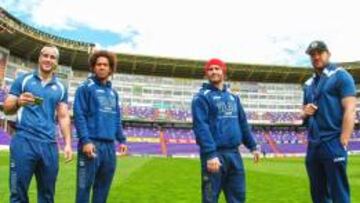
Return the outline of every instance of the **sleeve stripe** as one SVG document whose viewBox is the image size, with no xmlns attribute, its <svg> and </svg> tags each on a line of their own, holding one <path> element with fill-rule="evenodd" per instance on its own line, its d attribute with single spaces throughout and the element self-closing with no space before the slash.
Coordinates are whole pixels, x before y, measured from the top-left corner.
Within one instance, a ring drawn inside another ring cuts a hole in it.
<svg viewBox="0 0 360 203">
<path fill-rule="evenodd" d="M 60 101 L 62 101 L 64 97 L 65 93 L 65 88 L 61 82 L 57 81 L 57 83 L 61 90 L 61 96 Z"/>
<path fill-rule="evenodd" d="M 18 111 L 17 116 L 18 123 L 21 123 L 21 121 L 23 113 L 24 108 L 22 107 L 20 107 Z"/>
<path fill-rule="evenodd" d="M 33 77 L 33 74 L 29 74 L 31 75 L 26 76 L 22 82 L 22 89 L 21 87 L 22 92 L 24 92 L 27 81 Z"/>
</svg>

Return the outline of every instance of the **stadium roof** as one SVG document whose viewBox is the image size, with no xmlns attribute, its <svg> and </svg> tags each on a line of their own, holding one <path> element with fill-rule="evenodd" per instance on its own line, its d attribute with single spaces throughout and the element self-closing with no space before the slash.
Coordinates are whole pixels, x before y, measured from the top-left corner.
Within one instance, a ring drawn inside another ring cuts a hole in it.
<svg viewBox="0 0 360 203">
<path fill-rule="evenodd" d="M 30 61 L 36 62 L 39 53 L 42 46 L 46 44 L 53 44 L 60 48 L 60 64 L 70 66 L 75 70 L 79 70 L 88 71 L 88 65 L 87 61 L 89 55 L 95 48 L 95 44 L 67 39 L 41 31 L 22 22 L 0 7 L 0 45 L 10 50 L 11 55 L 12 54 Z M 147 56 L 117 53 L 118 61 L 118 70 L 123 73 L 163 76 L 170 77 L 199 78 L 203 78 L 203 66 L 206 61 L 151 56 Z M 303 83 L 312 73 L 311 68 L 305 67 L 297 67 L 233 63 L 227 63 L 228 67 L 228 76 L 229 80 L 238 81 L 251 81 L 293 83 Z M 348 68 L 354 77 L 356 82 L 360 82 L 360 63 L 343 63 Z"/>
</svg>

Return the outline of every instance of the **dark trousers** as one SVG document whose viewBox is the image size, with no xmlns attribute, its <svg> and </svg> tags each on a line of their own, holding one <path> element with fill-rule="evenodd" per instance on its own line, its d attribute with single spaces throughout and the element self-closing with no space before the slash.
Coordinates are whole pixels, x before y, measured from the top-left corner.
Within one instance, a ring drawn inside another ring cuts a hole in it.
<svg viewBox="0 0 360 203">
<path fill-rule="evenodd" d="M 92 141 L 96 148 L 96 158 L 89 158 L 83 153 L 81 147 L 78 152 L 77 171 L 77 182 L 76 203 L 88 203 L 90 198 L 90 192 L 92 189 L 92 203 L 105 203 L 107 199 L 112 181 L 115 172 L 116 166 L 116 155 L 115 146 L 114 142 L 110 142 Z"/>
<path fill-rule="evenodd" d="M 211 173 L 207 171 L 206 164 L 206 160 L 201 159 L 202 171 L 202 203 L 217 203 L 219 196 L 220 192 L 223 191 L 227 202 L 230 203 L 241 203 L 245 202 L 245 176 L 242 159 L 237 149 L 231 151 L 219 152 L 218 157 L 220 160 L 222 165 L 218 173 Z"/>
<path fill-rule="evenodd" d="M 306 163 L 306 167 L 310 182 L 311 198 L 312 196 L 313 203 L 350 203 L 350 190 L 346 171 L 347 165 L 347 152 L 341 144 L 339 138 L 336 138 L 331 140 L 314 144 L 310 142 L 307 150 Z"/>
<path fill-rule="evenodd" d="M 41 142 L 22 137 L 16 135 L 11 141 L 10 148 L 10 203 L 29 203 L 28 194 L 28 190 L 33 174 L 35 174 L 37 185 L 38 203 L 53 203 L 54 201 L 56 179 L 57 179 L 59 165 L 58 162 L 58 149 L 56 143 Z"/>
</svg>

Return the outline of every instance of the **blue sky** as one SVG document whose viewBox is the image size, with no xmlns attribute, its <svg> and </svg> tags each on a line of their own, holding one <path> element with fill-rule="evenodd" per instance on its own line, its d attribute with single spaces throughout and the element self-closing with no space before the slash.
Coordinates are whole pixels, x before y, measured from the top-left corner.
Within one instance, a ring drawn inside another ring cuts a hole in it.
<svg viewBox="0 0 360 203">
<path fill-rule="evenodd" d="M 203 59 L 218 57 L 230 62 L 288 65 L 293 66 L 309 66 L 309 61 L 304 52 L 308 44 L 313 40 L 323 39 L 330 47 L 333 61 L 360 61 L 360 45 L 359 41 L 360 29 L 357 22 L 360 18 L 359 3 L 355 0 L 336 1 L 332 2 L 323 0 L 294 0 L 290 1 L 278 0 L 225 0 L 221 1 L 209 0 L 156 0 L 148 1 L 134 0 L 130 1 L 122 0 L 60 0 L 0 0 L 0 5 L 17 17 L 30 25 L 47 32 L 71 39 L 92 42 L 96 44 L 98 48 L 106 48 L 117 52 L 180 58 Z"/>
<path fill-rule="evenodd" d="M 14 4 L 6 7 L 6 9 L 13 15 L 25 23 L 36 28 L 45 32 L 69 39 L 88 42 L 96 43 L 104 47 L 110 46 L 115 44 L 132 42 L 132 36 L 136 36 L 138 32 L 134 31 L 130 37 L 128 36 L 124 36 L 120 33 L 113 32 L 110 30 L 105 30 L 93 28 L 90 27 L 85 24 L 75 23 L 69 23 L 70 28 L 55 28 L 52 26 L 46 25 L 42 25 L 35 22 L 32 16 L 32 13 L 27 10 L 18 9 L 17 7 L 18 3 L 23 3 L 20 1 L 14 1 Z"/>
<path fill-rule="evenodd" d="M 58 30 L 51 27 L 43 26 L 34 26 L 41 30 L 58 36 L 70 39 L 81 41 L 90 42 L 94 42 L 104 47 L 110 46 L 115 44 L 132 42 L 130 37 L 124 36 L 120 33 L 110 32 L 112 31 L 94 29 L 89 27 L 85 25 L 78 25 L 77 24 L 76 29 L 72 30 Z M 133 34 L 136 35 L 136 33 Z"/>
</svg>

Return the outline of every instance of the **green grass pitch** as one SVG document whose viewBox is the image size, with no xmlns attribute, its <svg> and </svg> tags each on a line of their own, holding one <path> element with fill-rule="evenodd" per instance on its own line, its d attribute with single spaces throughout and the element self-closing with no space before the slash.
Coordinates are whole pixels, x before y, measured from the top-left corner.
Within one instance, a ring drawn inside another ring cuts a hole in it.
<svg viewBox="0 0 360 203">
<path fill-rule="evenodd" d="M 195 159 L 135 157 L 118 158 L 117 172 L 116 171 L 108 201 L 110 203 L 195 203 L 200 202 L 200 177 L 199 160 Z M 247 189 L 247 203 L 310 203 L 308 187 L 308 182 L 304 167 L 303 158 L 275 158 L 273 159 L 264 159 L 258 164 L 253 164 L 251 160 L 245 160 Z M 74 202 L 75 190 L 75 161 L 65 165 L 61 159 L 60 170 L 57 183 L 56 194 L 56 203 L 67 203 Z M 348 170 L 351 186 L 352 202 L 360 202 L 360 157 L 352 156 L 349 160 Z M 8 202 L 9 195 L 8 184 L 8 170 L 9 156 L 8 152 L 0 152 L 0 202 Z M 33 181 L 29 192 L 30 202 L 36 202 L 36 197 L 35 182 Z M 225 202 L 222 196 L 220 202 Z"/>
</svg>

